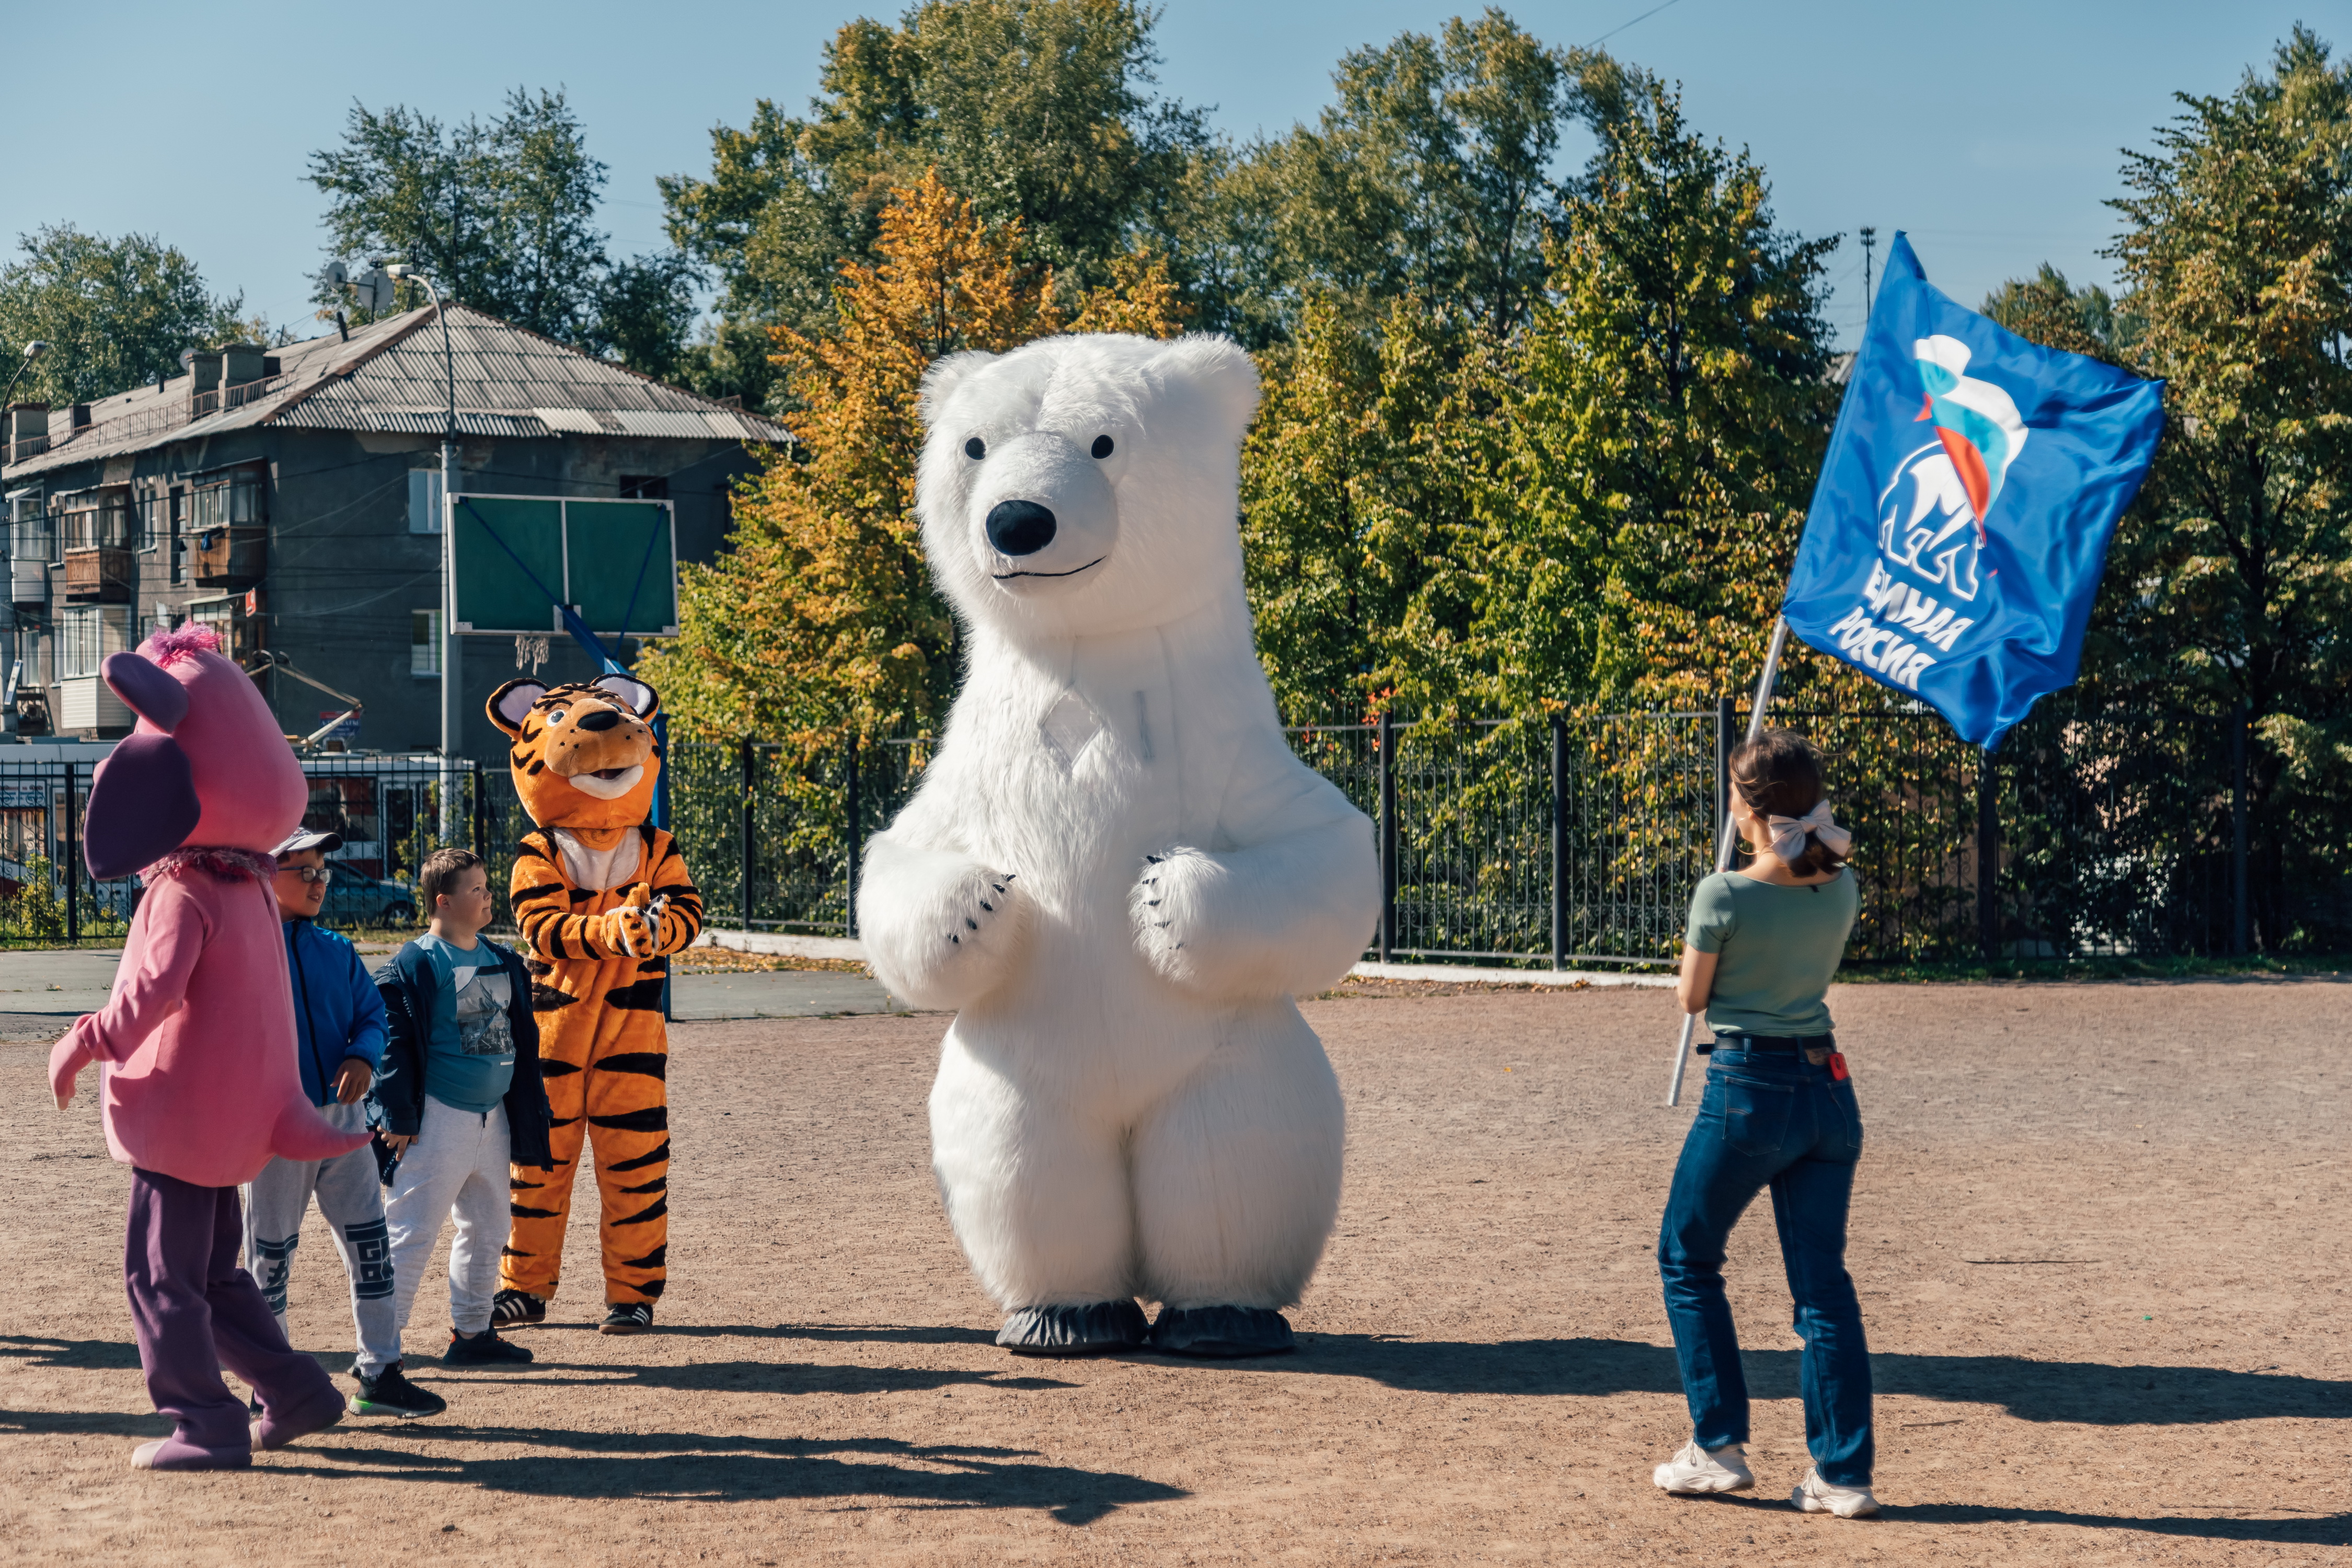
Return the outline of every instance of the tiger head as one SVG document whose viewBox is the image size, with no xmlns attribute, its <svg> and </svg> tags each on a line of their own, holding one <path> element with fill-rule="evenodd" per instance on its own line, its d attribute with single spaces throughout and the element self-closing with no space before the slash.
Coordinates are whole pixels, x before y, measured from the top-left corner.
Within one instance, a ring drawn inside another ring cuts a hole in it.
<svg viewBox="0 0 2352 1568">
<path fill-rule="evenodd" d="M 553 687 L 529 679 L 509 680 L 492 695 L 487 706 L 490 720 L 511 738 L 510 766 L 518 795 L 535 825 L 595 831 L 635 826 L 648 819 L 660 767 L 652 724 L 660 702 L 652 687 L 623 674 L 606 674 L 589 683 Z"/>
</svg>

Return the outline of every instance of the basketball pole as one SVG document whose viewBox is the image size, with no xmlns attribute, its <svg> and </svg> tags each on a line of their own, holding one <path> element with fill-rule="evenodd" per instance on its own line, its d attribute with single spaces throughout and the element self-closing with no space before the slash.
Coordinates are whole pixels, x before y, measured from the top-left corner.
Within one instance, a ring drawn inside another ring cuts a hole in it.
<svg viewBox="0 0 2352 1568">
<path fill-rule="evenodd" d="M 1777 673 L 1790 629 L 1784 618 L 1776 618 L 1745 737 L 1751 743 L 1759 735 L 1777 680 Z M 1697 1013 L 1685 1013 L 1673 1064 L 1665 1106 L 1677 1107 L 1698 1016 Z M 1736 818 L 1729 813 L 1728 802 L 1720 832 L 1715 869 L 1718 874 L 1729 868 L 1737 838 Z"/>
</svg>

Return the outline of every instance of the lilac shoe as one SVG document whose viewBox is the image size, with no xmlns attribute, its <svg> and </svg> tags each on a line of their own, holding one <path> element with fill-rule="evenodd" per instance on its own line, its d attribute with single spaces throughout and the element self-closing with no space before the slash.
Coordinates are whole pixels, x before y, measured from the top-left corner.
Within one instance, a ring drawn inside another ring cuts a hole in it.
<svg viewBox="0 0 2352 1568">
<path fill-rule="evenodd" d="M 186 1443 L 175 1436 L 142 1443 L 134 1448 L 131 1458 L 132 1468 L 173 1471 L 195 1471 L 250 1468 L 251 1454 L 246 1450 L 207 1448 Z"/>
<path fill-rule="evenodd" d="M 251 1452 L 280 1449 L 297 1440 L 336 1425 L 345 1413 L 344 1400 L 331 1383 L 323 1385 L 319 1396 L 294 1412 L 283 1414 L 265 1408 L 263 1415 L 250 1424 Z"/>
</svg>

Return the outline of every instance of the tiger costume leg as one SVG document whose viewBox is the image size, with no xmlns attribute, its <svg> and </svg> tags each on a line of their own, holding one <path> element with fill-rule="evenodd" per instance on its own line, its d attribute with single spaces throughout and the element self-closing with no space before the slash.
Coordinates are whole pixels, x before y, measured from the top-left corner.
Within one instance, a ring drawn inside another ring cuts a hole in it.
<svg viewBox="0 0 2352 1568">
<path fill-rule="evenodd" d="M 501 1289 L 527 1291 L 544 1301 L 552 1298 L 558 1283 L 574 1179 L 586 1132 L 584 1100 L 586 1080 L 581 1063 L 566 1058 L 565 1046 L 575 1047 L 579 1042 L 556 1040 L 543 1033 L 541 1068 L 551 1111 L 550 1147 L 555 1163 L 551 1171 L 520 1164 L 510 1167 L 510 1235 L 502 1254 Z"/>
<path fill-rule="evenodd" d="M 651 1038 L 609 1040 L 589 1065 L 584 1103 L 600 1195 L 602 1259 L 607 1305 L 654 1301 L 661 1296 L 667 1279 L 667 1175 L 670 1153 L 666 1092 L 667 1037 L 657 1033 Z"/>
</svg>

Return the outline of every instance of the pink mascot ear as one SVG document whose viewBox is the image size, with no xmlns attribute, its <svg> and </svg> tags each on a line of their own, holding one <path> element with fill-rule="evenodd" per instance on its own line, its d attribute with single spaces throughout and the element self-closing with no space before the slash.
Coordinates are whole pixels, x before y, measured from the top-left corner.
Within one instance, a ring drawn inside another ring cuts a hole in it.
<svg viewBox="0 0 2352 1568">
<path fill-rule="evenodd" d="M 187 715 L 188 700 L 185 689 L 154 662 L 137 653 L 121 652 L 110 655 L 101 663 L 102 679 L 121 700 L 157 729 L 169 735 Z"/>
<path fill-rule="evenodd" d="M 188 758 L 178 743 L 168 735 L 135 732 L 118 742 L 96 772 L 90 788 L 83 835 L 85 861 L 92 878 L 106 881 L 131 875 L 181 847 L 195 829 L 202 813 Z"/>
</svg>

